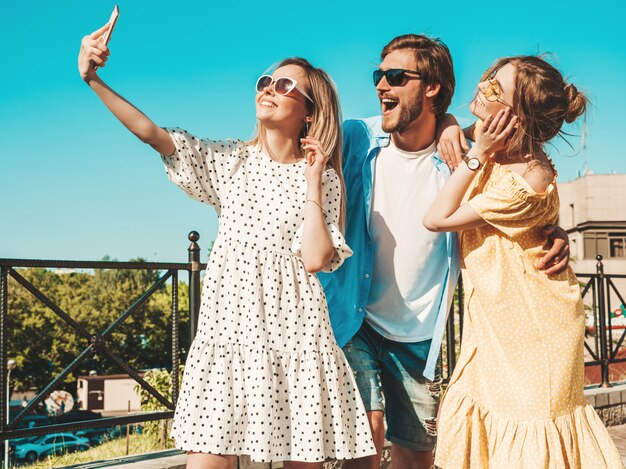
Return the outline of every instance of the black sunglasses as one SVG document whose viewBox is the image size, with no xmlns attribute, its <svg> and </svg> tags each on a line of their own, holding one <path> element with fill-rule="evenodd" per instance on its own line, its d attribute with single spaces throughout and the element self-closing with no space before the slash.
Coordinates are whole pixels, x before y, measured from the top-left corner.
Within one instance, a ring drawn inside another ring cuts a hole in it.
<svg viewBox="0 0 626 469">
<path fill-rule="evenodd" d="M 414 78 L 421 79 L 421 74 L 416 71 L 404 69 L 394 69 L 384 70 L 378 69 L 373 72 L 373 77 L 374 85 L 377 86 L 384 76 L 387 80 L 387 81 L 390 86 L 401 86 L 406 83 L 404 81 L 412 77 L 408 75 L 414 75 Z"/>
</svg>

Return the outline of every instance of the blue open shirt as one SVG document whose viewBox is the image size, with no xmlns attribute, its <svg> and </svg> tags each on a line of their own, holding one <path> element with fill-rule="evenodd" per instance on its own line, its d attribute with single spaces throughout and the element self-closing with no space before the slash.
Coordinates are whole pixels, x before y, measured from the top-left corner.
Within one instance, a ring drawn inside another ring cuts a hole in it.
<svg viewBox="0 0 626 469">
<path fill-rule="evenodd" d="M 353 337 L 360 328 L 364 319 L 369 296 L 375 253 L 369 229 L 375 161 L 380 149 L 390 143 L 390 136 L 382 130 L 382 116 L 370 118 L 344 121 L 343 168 L 346 190 L 346 218 L 345 238 L 354 253 L 337 271 L 329 274 L 318 274 L 327 298 L 331 322 L 337 342 L 342 347 Z M 428 268 L 433 269 L 433 274 L 424 277 L 434 279 L 445 285 L 438 307 L 431 345 L 423 375 L 428 379 L 433 380 L 443 337 L 447 315 L 451 305 L 459 272 L 459 257 L 456 233 L 446 233 L 447 264 L 428 263 Z M 448 167 L 435 152 L 433 164 L 442 176 L 438 179 L 441 187 L 450 174 Z"/>
</svg>

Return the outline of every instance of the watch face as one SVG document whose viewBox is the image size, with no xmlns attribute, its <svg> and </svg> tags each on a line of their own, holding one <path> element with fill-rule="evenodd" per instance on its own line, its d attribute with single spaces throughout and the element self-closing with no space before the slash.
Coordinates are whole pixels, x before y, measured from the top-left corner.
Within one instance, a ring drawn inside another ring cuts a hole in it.
<svg viewBox="0 0 626 469">
<path fill-rule="evenodd" d="M 467 162 L 468 167 L 472 170 L 476 170 L 480 167 L 480 163 L 478 159 L 476 158 L 470 158 Z"/>
</svg>

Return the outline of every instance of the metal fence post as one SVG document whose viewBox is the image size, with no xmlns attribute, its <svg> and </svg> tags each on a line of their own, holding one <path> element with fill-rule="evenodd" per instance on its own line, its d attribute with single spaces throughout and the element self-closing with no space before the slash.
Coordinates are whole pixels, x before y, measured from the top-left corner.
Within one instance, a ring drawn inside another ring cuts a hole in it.
<svg viewBox="0 0 626 469">
<path fill-rule="evenodd" d="M 179 330 L 179 321 L 178 298 L 178 271 L 174 271 L 172 275 L 172 368 L 171 383 L 172 387 L 171 391 L 172 395 L 172 402 L 175 406 L 178 400 L 179 388 L 179 367 L 180 363 Z"/>
<path fill-rule="evenodd" d="M 459 340 L 462 341 L 463 331 L 464 309 L 464 292 L 463 281 L 462 276 L 459 276 L 457 289 L 458 293 L 458 297 L 459 319 Z"/>
<path fill-rule="evenodd" d="M 197 330 L 200 305 L 200 248 L 197 242 L 200 237 L 199 233 L 195 231 L 191 231 L 188 236 L 191 243 L 188 249 L 189 267 L 189 303 L 190 325 L 190 340 L 193 341 Z"/>
<path fill-rule="evenodd" d="M 7 411 L 9 404 L 6 397 L 5 389 L 8 389 L 9 385 L 7 373 L 7 345 L 8 333 L 7 329 L 8 297 L 8 268 L 0 267 L 0 357 L 1 361 L 0 372 L 0 381 L 4 387 L 0 392 L 0 428 L 4 433 L 9 417 Z M 1 441 L 6 441 L 3 437 Z"/>
<path fill-rule="evenodd" d="M 450 377 L 454 368 L 456 364 L 456 351 L 455 328 L 455 324 L 454 315 L 455 313 L 454 302 L 450 307 L 446 329 L 446 340 L 447 376 Z"/>
<path fill-rule="evenodd" d="M 595 259 L 598 261 L 596 265 L 597 273 L 596 279 L 597 283 L 598 306 L 599 322 L 600 346 L 601 376 L 602 379 L 601 388 L 608 388 L 612 387 L 609 378 L 609 368 L 607 334 L 607 325 L 606 316 L 605 279 L 602 262 L 603 256 L 598 254 Z"/>
</svg>

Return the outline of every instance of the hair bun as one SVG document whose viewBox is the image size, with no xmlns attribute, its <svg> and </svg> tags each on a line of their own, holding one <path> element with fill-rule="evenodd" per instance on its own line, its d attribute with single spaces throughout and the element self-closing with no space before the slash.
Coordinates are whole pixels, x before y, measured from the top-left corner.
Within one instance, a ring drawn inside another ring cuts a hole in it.
<svg viewBox="0 0 626 469">
<path fill-rule="evenodd" d="M 578 91 L 575 85 L 564 83 L 564 90 L 567 105 L 564 116 L 564 120 L 568 123 L 572 123 L 585 112 L 588 104 L 588 99 L 584 94 Z"/>
</svg>

